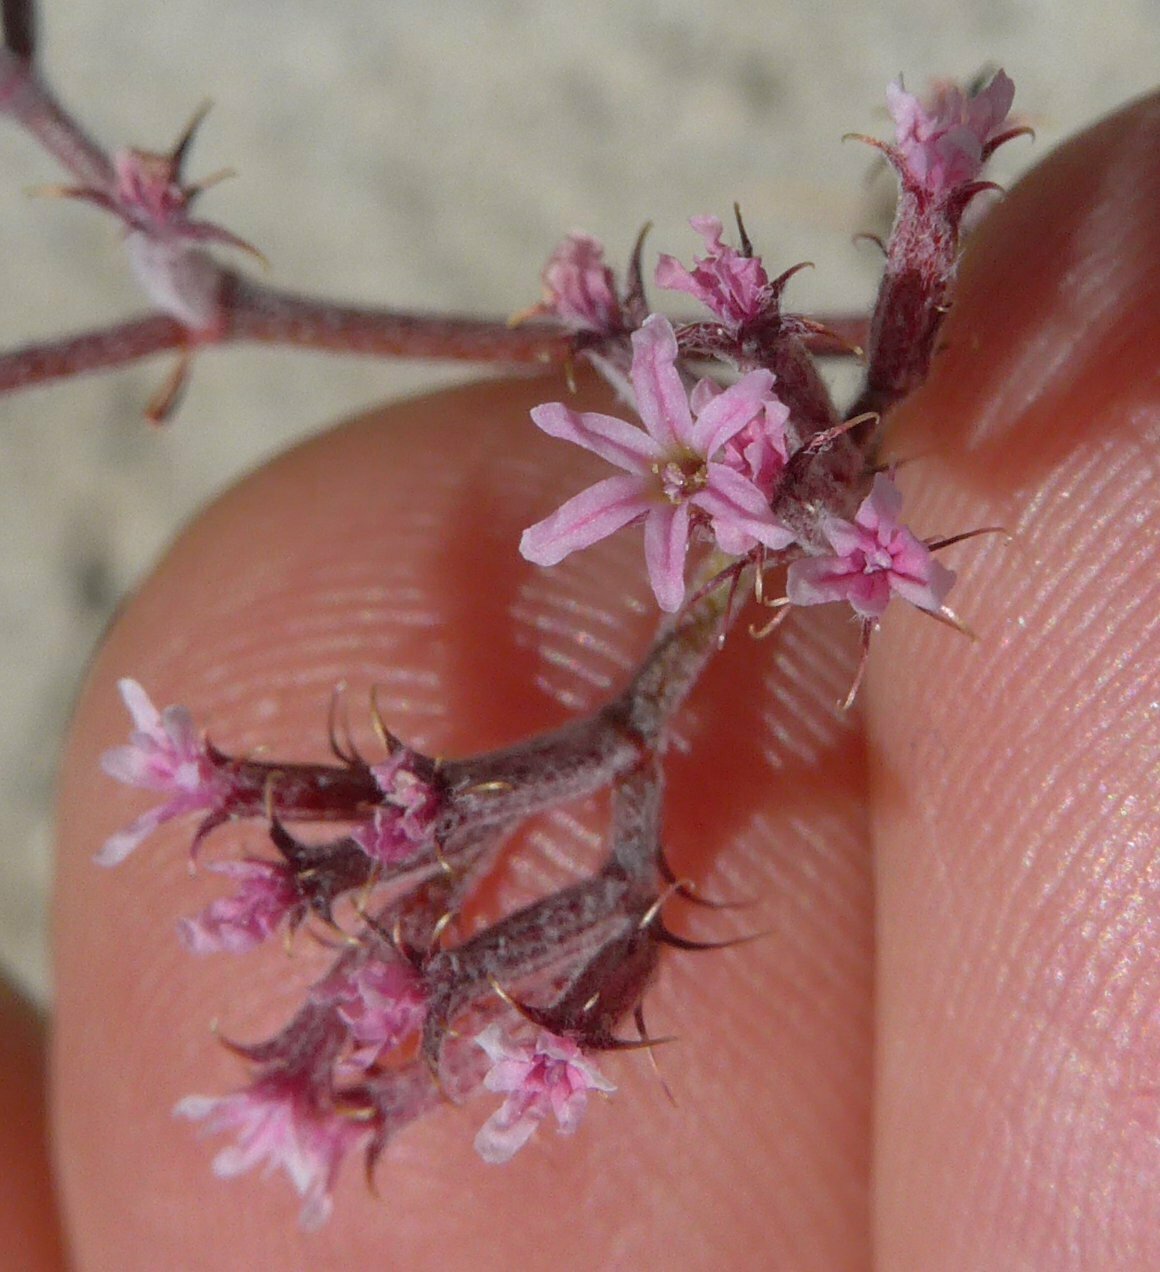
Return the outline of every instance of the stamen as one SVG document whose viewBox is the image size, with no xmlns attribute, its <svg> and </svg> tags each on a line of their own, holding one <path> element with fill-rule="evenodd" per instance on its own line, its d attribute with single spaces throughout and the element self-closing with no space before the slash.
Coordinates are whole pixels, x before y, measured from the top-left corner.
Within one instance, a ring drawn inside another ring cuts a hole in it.
<svg viewBox="0 0 1160 1272">
<path fill-rule="evenodd" d="M 757 628 L 755 624 L 750 624 L 749 633 L 754 640 L 763 640 L 769 637 L 786 619 L 792 611 L 792 607 L 787 597 L 768 602 L 762 602 L 769 608 L 774 608 L 780 611 L 761 628 Z"/>
</svg>

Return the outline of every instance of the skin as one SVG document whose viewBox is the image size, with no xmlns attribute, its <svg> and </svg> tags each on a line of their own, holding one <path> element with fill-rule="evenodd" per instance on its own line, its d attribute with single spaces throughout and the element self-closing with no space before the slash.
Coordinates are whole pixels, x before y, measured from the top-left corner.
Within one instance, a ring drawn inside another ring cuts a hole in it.
<svg viewBox="0 0 1160 1272">
<path fill-rule="evenodd" d="M 667 852 L 709 895 L 757 897 L 753 909 L 725 915 L 672 904 L 671 926 L 707 940 L 769 928 L 763 939 L 716 954 L 672 954 L 648 1002 L 651 1031 L 682 1038 L 657 1053 L 675 1110 L 641 1054 L 601 1061 L 620 1089 L 568 1142 L 546 1130 L 507 1168 L 479 1164 L 470 1141 L 494 1101 L 441 1111 L 401 1133 L 379 1168 L 377 1202 L 348 1162 L 328 1227 L 304 1237 L 286 1181 L 214 1179 L 208 1145 L 169 1112 L 183 1094 L 232 1090 L 243 1070 L 206 1029 L 249 1040 L 275 1027 L 324 956 L 310 942 L 194 962 L 174 941 L 173 923 L 218 893 L 211 876 L 188 877 L 182 827 L 164 830 L 115 872 L 91 864 L 95 848 L 147 802 L 99 775 L 97 757 L 126 734 L 114 680 L 132 673 L 163 703 L 184 701 L 224 747 L 322 758 L 328 692 L 344 674 L 361 741 L 373 745 L 361 705 L 372 682 L 386 682 L 390 726 L 437 753 L 476 751 L 552 725 L 569 714 L 541 679 L 595 702 L 590 676 L 544 660 L 547 645 L 614 679 L 649 637 L 638 545 L 626 538 L 541 575 L 515 556 L 518 532 L 600 473 L 591 457 L 536 434 L 526 410 L 565 391 L 550 381 L 484 385 L 407 403 L 350 423 L 276 461 L 224 497 L 191 526 L 122 614 L 92 666 L 63 761 L 55 935 L 59 1000 L 52 1047 L 55 1179 L 75 1264 L 83 1268 L 863 1268 L 965 1268 L 1160 1267 L 1160 843 L 1155 814 L 1160 595 L 1156 383 L 1160 97 L 1128 108 L 1056 152 L 990 216 L 970 248 L 934 375 L 892 421 L 891 452 L 921 459 L 900 471 L 912 526 L 930 536 L 1000 522 L 1016 535 L 952 547 L 944 559 L 962 572 L 952 600 L 980 637 L 973 643 L 898 605 L 879 631 L 860 710 L 842 719 L 833 709 L 852 675 L 854 627 L 838 608 L 796 615 L 769 644 L 748 639 L 744 621 L 697 691 L 683 732 L 693 750 L 672 756 Z M 26 1006 L 4 999 L 3 1134 L 12 1180 L 0 1193 L 0 1248 L 27 1250 L 27 1267 L 57 1267 L 50 1178 L 36 1126 L 39 1040 Z M 479 902 L 487 914 L 570 876 L 534 839 Z M 579 644 L 544 626 L 564 597 L 582 605 L 582 626 L 603 641 Z M 209 844 L 209 860 L 233 843 L 258 848 L 259 832 L 232 830 Z M 595 850 L 557 827 L 565 858 L 592 861 Z"/>
</svg>

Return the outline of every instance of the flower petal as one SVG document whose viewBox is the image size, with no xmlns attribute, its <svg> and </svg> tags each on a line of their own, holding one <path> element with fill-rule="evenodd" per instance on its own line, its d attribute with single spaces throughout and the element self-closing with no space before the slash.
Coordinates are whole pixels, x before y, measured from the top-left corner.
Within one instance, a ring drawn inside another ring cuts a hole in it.
<svg viewBox="0 0 1160 1272">
<path fill-rule="evenodd" d="M 650 471 L 653 464 L 662 457 L 662 451 L 655 440 L 639 428 L 619 418 L 592 412 L 575 412 L 560 402 L 538 406 L 531 411 L 533 422 L 548 435 L 577 444 L 627 472 L 639 474 Z"/>
<path fill-rule="evenodd" d="M 701 457 L 710 458 L 727 442 L 745 427 L 762 408 L 771 391 L 774 380 L 773 374 L 763 369 L 749 373 L 736 383 L 717 395 L 702 408 L 692 431 L 693 448 Z"/>
<path fill-rule="evenodd" d="M 855 523 L 869 530 L 883 540 L 897 528 L 903 504 L 903 495 L 891 478 L 886 473 L 878 473 L 875 477 L 869 494 L 863 501 L 855 516 Z"/>
<path fill-rule="evenodd" d="M 685 593 L 684 571 L 689 539 L 689 504 L 683 503 L 679 505 L 666 504 L 652 509 L 645 523 L 645 554 L 650 583 L 661 609 L 667 612 L 676 612 L 683 602 Z"/>
<path fill-rule="evenodd" d="M 918 608 L 937 613 L 956 579 L 956 573 L 932 558 L 927 564 L 925 577 L 906 574 L 895 571 L 890 576 L 891 587 L 895 594 Z"/>
<path fill-rule="evenodd" d="M 638 411 L 650 435 L 666 451 L 689 446 L 692 434 L 692 418 L 686 393 L 676 365 L 678 350 L 675 334 L 669 320 L 654 313 L 632 337 L 633 359 L 630 375 L 636 394 Z"/>
<path fill-rule="evenodd" d="M 120 864 L 150 835 L 165 821 L 169 820 L 168 805 L 161 805 L 145 812 L 128 826 L 110 836 L 93 859 L 96 864 L 109 867 Z"/>
<path fill-rule="evenodd" d="M 789 600 L 794 605 L 807 606 L 848 600 L 851 576 L 844 558 L 829 556 L 818 556 L 801 559 L 791 563 L 787 572 L 786 593 Z"/>
<path fill-rule="evenodd" d="M 783 548 L 793 541 L 794 534 L 775 517 L 760 490 L 747 478 L 724 465 L 711 463 L 707 467 L 708 481 L 706 486 L 690 500 L 712 518 L 714 536 L 722 550 L 733 555 L 740 555 L 750 550 L 757 541 L 774 550 Z"/>
<path fill-rule="evenodd" d="M 654 508 L 650 483 L 637 476 L 619 476 L 603 480 L 573 497 L 548 517 L 523 532 L 519 551 L 528 560 L 540 565 L 554 565 L 574 551 L 591 545 L 608 536 Z"/>
<path fill-rule="evenodd" d="M 474 1146 L 480 1157 L 489 1164 L 502 1164 L 510 1160 L 528 1141 L 539 1126 L 541 1118 L 527 1111 L 515 1115 L 506 1103 L 493 1114 L 476 1135 Z"/>
</svg>

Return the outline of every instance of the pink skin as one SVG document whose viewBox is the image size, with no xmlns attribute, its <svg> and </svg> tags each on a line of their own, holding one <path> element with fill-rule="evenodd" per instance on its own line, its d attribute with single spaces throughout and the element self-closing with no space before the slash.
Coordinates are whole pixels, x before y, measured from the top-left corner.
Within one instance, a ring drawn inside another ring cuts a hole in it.
<svg viewBox="0 0 1160 1272">
<path fill-rule="evenodd" d="M 609 1094 L 616 1089 L 582 1054 L 576 1043 L 541 1029 L 533 1045 L 513 1043 L 495 1023 L 476 1036 L 476 1044 L 485 1051 L 492 1063 L 483 1083 L 488 1090 L 506 1094 L 505 1103 L 487 1120 L 474 1141 L 481 1158 L 492 1164 L 506 1163 L 524 1146 L 547 1117 L 554 1114 L 560 1134 L 570 1135 L 576 1130 L 586 1108 L 590 1090 Z"/>
<path fill-rule="evenodd" d="M 644 522 L 646 565 L 657 603 L 667 612 L 679 610 L 685 595 L 685 560 L 694 527 L 706 528 L 724 552 L 739 556 L 760 543 L 772 549 L 786 547 L 793 535 L 774 518 L 759 487 L 719 458 L 723 448 L 771 402 L 773 375 L 765 370 L 752 372 L 705 404 L 695 419 L 677 367 L 677 343 L 668 319 L 653 314 L 633 337 L 632 383 L 645 432 L 616 417 L 574 411 L 561 403 L 550 403 L 531 412 L 534 422 L 545 432 L 589 449 L 623 470 L 626 475 L 608 478 L 594 485 L 524 532 L 520 545 L 521 555 L 539 565 L 551 565 L 635 522 Z"/>
<path fill-rule="evenodd" d="M 675 257 L 665 254 L 660 255 L 654 279 L 659 287 L 686 292 L 699 300 L 715 313 L 726 326 L 733 329 L 761 317 L 769 297 L 769 280 L 760 258 L 746 256 L 722 242 L 722 222 L 712 215 L 691 218 L 690 224 L 704 239 L 708 255 L 694 261 L 694 270 L 688 271 Z"/>
<path fill-rule="evenodd" d="M 804 606 L 847 601 L 862 618 L 873 621 L 880 620 L 890 600 L 896 595 L 925 611 L 939 612 L 956 575 L 936 561 L 928 548 L 897 520 L 903 499 L 890 477 L 878 473 L 871 492 L 859 507 L 853 523 L 831 517 L 822 527 L 836 555 L 808 557 L 790 564 L 787 580 L 787 597 L 793 605 Z"/>
</svg>

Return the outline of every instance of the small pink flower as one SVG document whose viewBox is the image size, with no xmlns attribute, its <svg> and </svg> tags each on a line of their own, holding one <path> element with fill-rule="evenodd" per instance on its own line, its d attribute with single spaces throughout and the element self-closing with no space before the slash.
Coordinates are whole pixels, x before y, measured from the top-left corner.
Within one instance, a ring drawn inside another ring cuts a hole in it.
<svg viewBox="0 0 1160 1272">
<path fill-rule="evenodd" d="M 121 218 L 129 229 L 154 237 L 168 237 L 198 244 L 214 243 L 243 250 L 260 258 L 257 249 L 221 226 L 192 219 L 188 211 L 201 192 L 226 173 L 193 185 L 185 184 L 181 170 L 186 150 L 181 146 L 172 153 L 161 154 L 129 148 L 117 151 L 113 157 L 115 181 L 111 192 L 77 191 L 77 195 L 99 204 Z M 187 133 L 185 144 L 191 139 Z"/>
<path fill-rule="evenodd" d="M 836 555 L 803 558 L 790 564 L 787 580 L 787 595 L 790 603 L 802 606 L 846 600 L 863 619 L 877 621 L 895 594 L 923 610 L 938 612 L 956 576 L 937 562 L 925 545 L 898 521 L 903 498 L 891 478 L 881 473 L 876 476 L 870 493 L 860 506 L 852 523 L 832 517 L 822 527 Z"/>
<path fill-rule="evenodd" d="M 542 273 L 543 299 L 533 312 L 555 317 L 574 331 L 611 332 L 622 328 L 623 320 L 612 271 L 603 261 L 604 248 L 598 239 L 581 232 L 572 232 L 556 247 Z"/>
<path fill-rule="evenodd" d="M 197 917 L 180 920 L 179 931 L 182 941 L 191 952 L 202 954 L 223 951 L 234 953 L 245 952 L 264 942 L 290 913 L 302 904 L 293 871 L 283 863 L 249 860 L 216 863 L 209 867 L 213 871 L 241 880 L 239 890 L 232 896 L 214 901 Z"/>
<path fill-rule="evenodd" d="M 383 1052 L 393 1049 L 404 1039 L 422 1027 L 428 1006 L 419 974 L 409 964 L 396 957 L 389 961 L 372 956 L 344 977 L 332 993 L 338 1012 L 356 1046 L 352 1062 L 362 1069 L 374 1064 Z M 323 992 L 330 995 L 332 991 L 324 985 Z"/>
<path fill-rule="evenodd" d="M 937 197 L 977 179 L 988 154 L 999 139 L 1014 97 L 1014 84 L 1001 69 L 984 89 L 970 96 L 952 84 L 941 84 L 929 105 L 904 90 L 901 78 L 887 87 L 887 104 L 896 126 L 895 156 L 905 174 L 918 187 Z"/>
<path fill-rule="evenodd" d="M 655 274 L 656 285 L 666 289 L 683 291 L 695 297 L 712 310 L 727 327 L 735 329 L 762 316 L 769 300 L 769 280 L 760 257 L 748 257 L 722 242 L 722 222 L 712 215 L 691 218 L 691 227 L 703 237 L 708 255 L 694 261 L 694 269 L 690 272 L 673 255 L 660 255 Z"/>
<path fill-rule="evenodd" d="M 633 336 L 632 382 L 645 431 L 613 416 L 577 412 L 558 402 L 533 409 L 532 418 L 543 431 L 591 450 L 624 471 L 589 488 L 524 532 L 519 549 L 527 560 L 548 566 L 634 522 L 644 521 L 647 572 L 660 607 L 674 613 L 683 602 L 685 560 L 693 528 L 707 528 L 723 552 L 740 556 L 760 543 L 775 550 L 787 546 L 794 536 L 771 514 L 768 499 L 751 479 L 721 460 L 721 452 L 772 400 L 773 375 L 766 370 L 753 371 L 716 396 L 702 395 L 695 419 L 677 367 L 677 342 L 670 322 L 653 314 Z"/>
<path fill-rule="evenodd" d="M 100 865 L 120 864 L 157 826 L 187 813 L 215 809 L 227 793 L 223 782 L 193 724 L 191 716 L 184 707 L 172 706 L 159 713 L 138 681 L 126 678 L 119 681 L 119 691 L 134 723 L 128 744 L 107 751 L 100 760 L 106 774 L 126 784 L 169 794 L 169 800 L 141 815 L 128 827 L 110 837 L 95 859 Z"/>
<path fill-rule="evenodd" d="M 59 194 L 91 203 L 118 217 L 127 228 L 126 244 L 134 274 L 155 306 L 193 330 L 212 328 L 219 316 L 220 272 L 209 257 L 196 249 L 211 244 L 243 250 L 264 263 L 261 252 L 222 226 L 192 218 L 189 211 L 202 192 L 227 175 L 227 171 L 188 185 L 182 172 L 195 132 L 205 114 L 204 108 L 196 114 L 171 151 L 162 154 L 126 147 L 113 155 L 113 179 L 110 185 L 63 188 Z"/>
<path fill-rule="evenodd" d="M 475 1140 L 476 1150 L 485 1161 L 495 1164 L 506 1162 L 525 1145 L 543 1120 L 554 1114 L 560 1134 L 571 1135 L 577 1128 L 585 1110 L 590 1090 L 611 1093 L 616 1088 L 584 1058 L 576 1043 L 541 1029 L 534 1045 L 516 1044 L 508 1039 L 498 1024 L 491 1024 L 474 1039 L 493 1063 L 483 1081 L 488 1090 L 508 1095 L 504 1103 L 482 1127 Z"/>
<path fill-rule="evenodd" d="M 384 798 L 384 803 L 375 810 L 371 821 L 357 828 L 351 838 L 373 859 L 388 865 L 403 861 L 430 845 L 439 807 L 438 794 L 429 779 L 418 770 L 416 753 L 401 745 L 382 763 L 372 766 L 371 772 Z"/>
<path fill-rule="evenodd" d="M 206 1122 L 206 1133 L 233 1132 L 237 1143 L 219 1152 L 212 1165 L 216 1176 L 229 1179 L 263 1163 L 268 1170 L 283 1169 L 304 1201 L 300 1222 L 303 1229 L 316 1230 L 328 1219 L 332 1206 L 331 1191 L 342 1161 L 347 1152 L 370 1133 L 366 1124 L 331 1110 L 320 1109 L 300 1077 L 276 1076 L 261 1080 L 245 1091 L 224 1097 L 189 1096 L 174 1108 L 174 1115 Z"/>
</svg>

